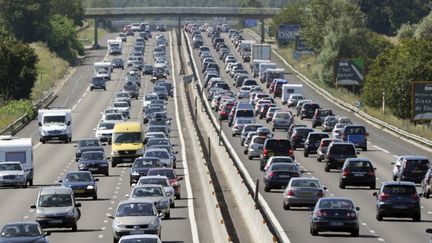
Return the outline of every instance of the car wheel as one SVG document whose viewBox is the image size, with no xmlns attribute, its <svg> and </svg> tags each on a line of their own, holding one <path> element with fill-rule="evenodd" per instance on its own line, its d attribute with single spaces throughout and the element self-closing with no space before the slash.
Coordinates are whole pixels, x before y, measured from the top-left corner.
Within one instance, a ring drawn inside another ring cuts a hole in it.
<svg viewBox="0 0 432 243">
<path fill-rule="evenodd" d="M 90 88 L 90 91 L 93 91 L 93 88 Z"/>
<path fill-rule="evenodd" d="M 104 91 L 106 91 L 106 88 L 104 88 Z"/>
<path fill-rule="evenodd" d="M 236 137 L 236 134 L 234 133 L 231 134 L 233 135 L 231 136 Z"/>
<path fill-rule="evenodd" d="M 251 160 L 254 158 L 252 156 L 248 156 L 248 159 Z"/>
<path fill-rule="evenodd" d="M 328 164 L 326 164 L 325 169 L 324 167 L 325 172 L 329 172 L 330 170 Z"/>
<path fill-rule="evenodd" d="M 319 230 L 317 230 L 312 227 L 311 226 L 310 233 L 311 231 L 311 235 L 316 236 L 317 236 L 319 232 L 317 231 Z"/>
<path fill-rule="evenodd" d="M 421 213 L 417 214 L 414 216 L 413 217 L 413 222 L 420 222 L 421 220 L 421 214 L 419 214 Z"/>
<path fill-rule="evenodd" d="M 296 150 L 296 146 L 292 146 L 292 149 L 295 150 Z"/>
<path fill-rule="evenodd" d="M 312 124 L 312 128 L 316 128 L 316 125 L 314 124 Z"/>
<path fill-rule="evenodd" d="M 362 148 L 363 151 L 367 151 L 367 147 L 366 146 Z"/>
<path fill-rule="evenodd" d="M 429 192 L 425 192 L 424 195 L 425 198 L 428 199 L 430 198 L 430 193 Z"/>
<path fill-rule="evenodd" d="M 113 168 L 117 166 L 117 162 L 116 164 L 114 161 L 111 163 Z"/>
<path fill-rule="evenodd" d="M 177 198 L 175 199 L 181 199 L 180 193 L 179 195 L 174 196 Z"/>
<path fill-rule="evenodd" d="M 173 162 L 173 168 L 176 169 L 176 164 L 177 163 Z"/>
<path fill-rule="evenodd" d="M 290 208 L 290 206 L 284 202 L 283 205 L 283 209 L 285 210 L 289 210 Z"/>
<path fill-rule="evenodd" d="M 175 202 L 173 202 L 170 204 L 170 208 L 175 208 Z"/>
<path fill-rule="evenodd" d="M 304 157 L 308 157 L 309 153 L 308 155 L 308 150 L 304 150 Z"/>
<path fill-rule="evenodd" d="M 96 194 L 94 195 L 93 195 L 92 199 L 95 200 L 99 199 L 98 198 L 97 194 Z"/>
<path fill-rule="evenodd" d="M 29 181 L 29 186 L 33 186 L 33 179 L 32 179 L 30 180 Z"/>
<path fill-rule="evenodd" d="M 170 212 L 168 213 L 166 213 L 164 217 L 164 219 L 170 219 Z"/>
<path fill-rule="evenodd" d="M 245 155 L 247 154 L 247 150 L 245 150 L 243 151 Z"/>
<path fill-rule="evenodd" d="M 353 237 L 358 237 L 359 235 L 359 229 L 357 229 L 353 231 L 352 230 L 351 235 Z"/>
<path fill-rule="evenodd" d="M 113 238 L 113 243 L 118 243 L 119 240 L 114 237 Z"/>
<path fill-rule="evenodd" d="M 372 183 L 374 184 L 371 184 L 370 188 L 371 190 L 375 190 L 376 188 L 376 183 Z"/>
<path fill-rule="evenodd" d="M 274 126 L 272 129 L 273 133 L 275 130 Z"/>
<path fill-rule="evenodd" d="M 393 181 L 397 181 L 397 176 L 393 176 Z"/>
<path fill-rule="evenodd" d="M 320 156 L 317 157 L 317 162 L 322 162 L 322 160 Z"/>
<path fill-rule="evenodd" d="M 376 217 L 376 218 L 378 221 L 382 221 L 383 219 L 383 217 L 381 213 L 377 212 Z"/>
<path fill-rule="evenodd" d="M 72 226 L 72 230 L 73 232 L 77 232 L 77 225 L 76 224 Z"/>
<path fill-rule="evenodd" d="M 341 181 L 340 180 L 339 187 L 339 188 L 344 189 L 346 188 L 345 184 Z"/>
<path fill-rule="evenodd" d="M 266 192 L 270 192 L 271 191 L 271 187 L 269 185 L 265 185 L 264 188 L 265 193 Z"/>
</svg>

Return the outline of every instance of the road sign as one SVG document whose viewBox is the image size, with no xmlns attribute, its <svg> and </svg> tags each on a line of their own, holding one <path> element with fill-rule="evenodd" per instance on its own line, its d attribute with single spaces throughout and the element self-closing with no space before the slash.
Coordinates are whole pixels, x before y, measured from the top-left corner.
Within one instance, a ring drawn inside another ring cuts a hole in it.
<svg viewBox="0 0 432 243">
<path fill-rule="evenodd" d="M 423 82 L 412 82 L 412 119 L 415 121 L 428 121 L 432 120 L 432 81 L 425 81 Z"/>
<path fill-rule="evenodd" d="M 299 24 L 281 24 L 278 26 L 277 39 L 280 44 L 285 44 L 295 40 L 295 36 L 298 35 L 299 35 L 300 29 L 301 28 Z"/>
<path fill-rule="evenodd" d="M 313 48 L 309 47 L 305 41 L 300 35 L 296 35 L 295 38 L 295 47 L 293 55 L 295 59 L 301 58 L 299 57 L 302 55 L 313 55 L 314 53 Z"/>
<path fill-rule="evenodd" d="M 245 27 L 250 27 L 248 28 L 253 27 L 257 27 L 257 19 L 245 19 L 244 21 Z"/>
<path fill-rule="evenodd" d="M 335 60 L 334 65 L 334 79 L 337 86 L 341 85 L 344 86 L 355 86 L 362 85 L 364 78 L 364 58 L 346 58 L 342 59 Z"/>
</svg>

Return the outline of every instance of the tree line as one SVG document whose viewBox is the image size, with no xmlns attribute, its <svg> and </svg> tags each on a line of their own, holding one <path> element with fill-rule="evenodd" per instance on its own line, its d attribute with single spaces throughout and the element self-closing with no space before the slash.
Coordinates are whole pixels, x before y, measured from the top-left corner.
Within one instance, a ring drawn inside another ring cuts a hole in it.
<svg viewBox="0 0 432 243">
<path fill-rule="evenodd" d="M 10 100 L 27 99 L 30 97 L 31 91 L 37 79 L 37 71 L 36 66 L 38 58 L 34 51 L 29 45 L 29 43 L 40 41 L 48 44 L 46 45 L 60 57 L 72 63 L 76 60 L 77 55 L 82 55 L 84 51 L 82 44 L 77 40 L 76 33 L 77 26 L 82 26 L 83 22 L 83 9 L 81 0 L 0 0 L 0 40 L 0 104 L 5 104 Z"/>
<path fill-rule="evenodd" d="M 284 9 L 279 15 L 273 18 L 273 27 L 283 23 L 301 24 L 301 36 L 317 52 L 317 60 L 319 67 L 317 75 L 321 81 L 333 87 L 333 65 L 335 60 L 339 58 L 348 58 L 361 57 L 365 60 L 366 68 L 365 82 L 362 87 L 358 90 L 364 104 L 376 108 L 380 108 L 384 99 L 387 109 L 399 118 L 406 119 L 411 117 L 411 82 L 432 80 L 432 16 L 428 0 L 382 0 L 378 1 L 372 0 L 311 0 L 307 3 L 293 4 Z M 397 40 L 391 42 L 389 35 Z"/>
</svg>

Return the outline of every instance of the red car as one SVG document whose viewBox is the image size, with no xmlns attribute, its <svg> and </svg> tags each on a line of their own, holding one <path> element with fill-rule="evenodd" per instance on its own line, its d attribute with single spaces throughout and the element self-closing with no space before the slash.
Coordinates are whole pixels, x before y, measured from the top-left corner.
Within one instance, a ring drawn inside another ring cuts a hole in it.
<svg viewBox="0 0 432 243">
<path fill-rule="evenodd" d="M 231 111 L 234 106 L 234 104 L 227 104 L 222 106 L 218 113 L 219 115 L 219 120 L 224 120 L 228 119 L 228 115 L 229 115 Z"/>
<path fill-rule="evenodd" d="M 181 187 L 179 183 L 179 181 L 183 180 L 183 177 L 181 176 L 177 176 L 175 170 L 172 168 L 153 168 L 148 171 L 147 176 L 165 176 L 168 178 L 171 185 L 174 189 L 174 192 L 176 199 L 180 199 L 181 197 L 180 191 Z"/>
</svg>

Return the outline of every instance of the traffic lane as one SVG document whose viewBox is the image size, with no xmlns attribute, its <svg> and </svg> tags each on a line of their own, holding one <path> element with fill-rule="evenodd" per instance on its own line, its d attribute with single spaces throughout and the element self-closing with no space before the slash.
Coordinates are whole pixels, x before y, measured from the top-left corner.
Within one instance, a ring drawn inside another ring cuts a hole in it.
<svg viewBox="0 0 432 243">
<path fill-rule="evenodd" d="M 294 75 L 287 75 L 290 82 L 304 85 L 304 93 L 305 97 L 317 102 L 325 108 L 331 108 L 337 115 L 349 117 L 356 124 L 360 124 L 365 125 L 369 133 L 369 141 L 378 146 L 386 151 L 388 151 L 392 154 L 397 155 L 411 154 L 429 156 L 430 158 L 430 152 L 403 140 L 380 129 L 357 117 L 353 112 L 343 109 L 331 102 L 315 91 Z M 287 71 L 292 71 L 276 56 L 272 54 L 272 62 L 276 63 L 278 67 L 285 67 Z M 246 32 L 242 32 L 245 39 L 250 39 L 257 40 L 252 35 Z M 225 35 L 226 42 L 233 46 L 229 38 Z"/>
</svg>

